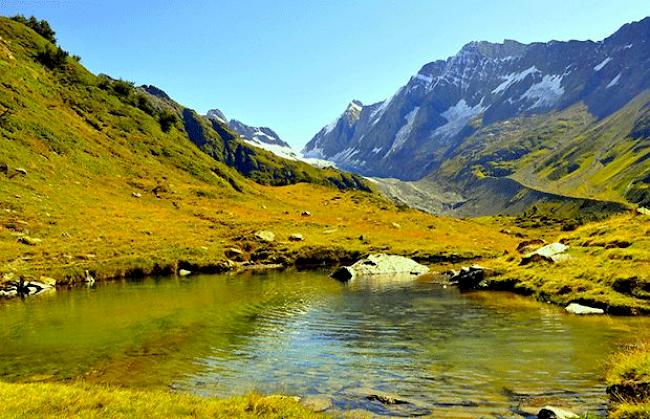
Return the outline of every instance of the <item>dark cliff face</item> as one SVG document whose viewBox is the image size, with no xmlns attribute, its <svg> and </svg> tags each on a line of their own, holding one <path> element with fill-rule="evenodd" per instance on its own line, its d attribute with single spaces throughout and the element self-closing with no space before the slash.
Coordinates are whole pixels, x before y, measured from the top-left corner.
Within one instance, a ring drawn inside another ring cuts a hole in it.
<svg viewBox="0 0 650 419">
<path fill-rule="evenodd" d="M 565 109 L 578 103 L 584 103 L 592 115 L 600 120 L 617 111 L 650 86 L 650 18 L 626 25 L 601 42 L 577 41 L 523 44 L 508 40 L 503 43 L 473 42 L 464 46 L 455 56 L 427 64 L 388 100 L 365 107 L 358 102 L 351 103 L 339 119 L 321 130 L 304 148 L 304 155 L 331 160 L 341 167 L 366 175 L 418 179 L 437 169 L 443 161 L 453 155 L 463 140 L 482 127 L 521 116 L 539 115 Z"/>
</svg>

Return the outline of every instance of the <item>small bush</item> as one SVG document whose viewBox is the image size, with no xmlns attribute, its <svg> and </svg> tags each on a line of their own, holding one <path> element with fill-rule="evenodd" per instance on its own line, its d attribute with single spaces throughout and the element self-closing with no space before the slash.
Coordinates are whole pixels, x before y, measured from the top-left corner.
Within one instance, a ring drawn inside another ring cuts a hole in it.
<svg viewBox="0 0 650 419">
<path fill-rule="evenodd" d="M 172 127 L 176 124 L 177 118 L 175 114 L 168 110 L 165 110 L 160 113 L 159 117 L 159 121 L 162 131 L 166 133 L 170 131 Z"/>
<path fill-rule="evenodd" d="M 120 96 L 127 97 L 130 95 L 134 88 L 134 83 L 129 81 L 123 80 L 116 80 L 112 82 L 112 88 L 115 93 Z"/>
<path fill-rule="evenodd" d="M 63 67 L 67 63 L 68 52 L 59 47 L 53 47 L 49 46 L 44 49 L 38 52 L 37 57 L 36 57 L 39 62 L 51 70 Z"/>
</svg>

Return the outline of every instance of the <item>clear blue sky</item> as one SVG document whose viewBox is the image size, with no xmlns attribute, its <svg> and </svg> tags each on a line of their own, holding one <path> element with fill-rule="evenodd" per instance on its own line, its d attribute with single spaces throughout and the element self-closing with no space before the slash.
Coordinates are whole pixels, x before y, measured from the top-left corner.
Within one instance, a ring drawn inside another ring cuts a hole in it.
<svg viewBox="0 0 650 419">
<path fill-rule="evenodd" d="M 387 98 L 425 63 L 455 54 L 462 45 L 473 40 L 501 41 L 506 37 L 524 42 L 577 39 L 601 40 L 625 23 L 650 15 L 650 0 L 489 0 L 232 0 L 226 1 L 186 0 L 0 0 L 0 14 L 7 15 L 20 13 L 48 19 L 56 30 L 60 45 L 83 58 L 81 62 L 94 72 L 159 86 L 181 103 L 202 113 L 216 106 L 228 116 L 250 124 L 270 126 L 295 147 L 300 148 L 323 126 L 340 114 L 351 99 L 358 99 L 367 104 Z"/>
</svg>

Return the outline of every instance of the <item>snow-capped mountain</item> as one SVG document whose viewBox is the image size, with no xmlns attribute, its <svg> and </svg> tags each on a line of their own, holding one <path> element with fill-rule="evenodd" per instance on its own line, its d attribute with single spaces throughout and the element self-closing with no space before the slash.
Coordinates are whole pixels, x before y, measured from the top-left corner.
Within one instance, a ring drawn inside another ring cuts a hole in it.
<svg viewBox="0 0 650 419">
<path fill-rule="evenodd" d="M 585 103 L 590 114 L 600 119 L 618 110 L 650 86 L 650 18 L 625 25 L 604 41 L 576 41 L 523 44 L 509 39 L 502 43 L 474 42 L 467 44 L 455 56 L 426 64 L 388 100 L 366 106 L 354 100 L 339 118 L 319 131 L 303 149 L 303 155 L 332 161 L 339 167 L 366 175 L 407 179 L 418 179 L 437 169 L 467 137 L 481 128 L 517 117 L 544 114 L 565 109 L 578 103 Z"/>
<path fill-rule="evenodd" d="M 235 119 L 228 120 L 224 113 L 218 109 L 212 109 L 207 112 L 206 117 L 210 119 L 216 120 L 224 124 L 239 135 L 245 142 L 254 146 L 270 151 L 278 156 L 286 159 L 303 161 L 318 167 L 333 167 L 334 163 L 328 161 L 303 157 L 286 142 L 282 140 L 278 134 L 270 128 L 264 127 L 251 126 Z"/>
</svg>

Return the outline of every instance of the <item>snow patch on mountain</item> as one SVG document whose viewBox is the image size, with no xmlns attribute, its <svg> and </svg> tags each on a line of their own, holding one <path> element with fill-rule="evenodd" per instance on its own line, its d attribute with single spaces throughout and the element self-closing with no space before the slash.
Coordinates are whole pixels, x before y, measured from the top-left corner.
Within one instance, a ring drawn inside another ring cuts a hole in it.
<svg viewBox="0 0 650 419">
<path fill-rule="evenodd" d="M 473 118 L 482 112 L 486 109 L 483 105 L 483 97 L 478 104 L 472 107 L 468 106 L 465 99 L 461 99 L 454 105 L 449 108 L 440 114 L 447 120 L 447 123 L 437 128 L 434 132 L 434 136 L 450 137 L 460 132 L 467 123 Z"/>
<path fill-rule="evenodd" d="M 592 68 L 596 71 L 599 71 L 613 59 L 610 57 L 606 57 L 602 62 Z"/>
<path fill-rule="evenodd" d="M 421 107 L 416 107 L 410 111 L 404 118 L 406 122 L 398 131 L 395 136 L 393 143 L 389 151 L 385 154 L 384 158 L 388 156 L 400 148 L 407 140 L 410 134 L 413 127 L 413 123 L 418 112 Z"/>
<path fill-rule="evenodd" d="M 606 87 L 608 89 L 616 85 L 619 81 L 622 74 L 622 72 L 620 72 L 612 79 Z"/>
<path fill-rule="evenodd" d="M 532 85 L 521 97 L 521 99 L 526 99 L 537 100 L 529 109 L 552 106 L 559 100 L 564 93 L 564 89 L 561 84 L 564 75 L 545 75 L 540 82 Z"/>
<path fill-rule="evenodd" d="M 534 66 L 533 66 L 525 70 L 517 73 L 511 73 L 505 76 L 501 77 L 504 81 L 492 91 L 493 94 L 497 94 L 503 92 L 513 85 L 519 82 L 524 80 L 529 75 L 541 72 Z"/>
</svg>

